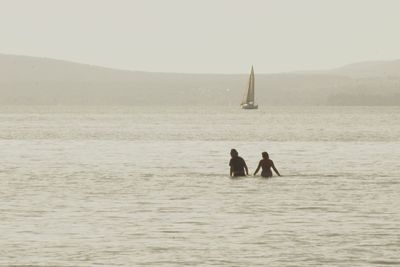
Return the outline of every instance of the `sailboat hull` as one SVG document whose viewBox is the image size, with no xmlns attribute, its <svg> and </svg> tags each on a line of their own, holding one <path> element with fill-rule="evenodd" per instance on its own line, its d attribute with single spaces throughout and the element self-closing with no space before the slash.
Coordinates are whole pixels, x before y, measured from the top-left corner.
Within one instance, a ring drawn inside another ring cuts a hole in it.
<svg viewBox="0 0 400 267">
<path fill-rule="evenodd" d="M 242 104 L 241 107 L 243 109 L 258 109 L 258 104 Z"/>
</svg>

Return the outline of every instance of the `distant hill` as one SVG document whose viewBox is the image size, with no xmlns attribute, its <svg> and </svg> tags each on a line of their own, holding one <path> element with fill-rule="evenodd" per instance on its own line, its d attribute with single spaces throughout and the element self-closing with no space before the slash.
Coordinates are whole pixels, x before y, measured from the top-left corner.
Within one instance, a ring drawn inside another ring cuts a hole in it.
<svg viewBox="0 0 400 267">
<path fill-rule="evenodd" d="M 0 54 L 0 105 L 18 105 L 22 104 L 41 105 L 198 105 L 239 105 L 248 79 L 248 74 L 238 75 L 159 73 L 119 70 L 69 62 L 60 60 Z M 400 60 L 395 61 L 358 63 L 327 71 L 319 71 L 295 73 L 269 74 L 256 74 L 256 100 L 261 105 L 400 105 Z"/>
<path fill-rule="evenodd" d="M 337 75 L 350 77 L 355 78 L 383 78 L 400 77 L 400 60 L 395 60 L 393 61 L 369 61 L 350 64 L 337 68 L 329 70 L 321 71 L 314 71 L 298 72 L 305 74 L 318 74 Z"/>
<path fill-rule="evenodd" d="M 400 77 L 400 60 L 396 60 L 394 61 L 375 61 L 358 63 L 347 65 L 338 69 L 334 69 L 331 73 L 350 76 L 353 77 Z"/>
</svg>

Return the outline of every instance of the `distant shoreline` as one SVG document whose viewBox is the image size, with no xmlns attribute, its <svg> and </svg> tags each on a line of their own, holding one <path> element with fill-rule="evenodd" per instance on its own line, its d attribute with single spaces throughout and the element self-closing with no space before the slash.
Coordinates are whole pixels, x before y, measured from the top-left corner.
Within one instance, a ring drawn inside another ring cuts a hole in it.
<svg viewBox="0 0 400 267">
<path fill-rule="evenodd" d="M 0 55 L 0 70 L 2 74 L 0 78 L 0 105 L 145 105 L 164 105 L 168 106 L 185 105 L 208 106 L 239 106 L 248 77 L 246 74 L 195 74 L 142 72 L 119 70 L 57 60 L 20 56 Z M 256 102 L 261 106 L 271 106 L 292 105 L 311 106 L 318 105 L 353 106 L 375 105 L 380 106 L 395 106 L 400 105 L 400 60 L 383 62 L 368 62 L 349 65 L 329 71 L 300 73 L 258 74 L 255 68 L 255 90 Z"/>
</svg>

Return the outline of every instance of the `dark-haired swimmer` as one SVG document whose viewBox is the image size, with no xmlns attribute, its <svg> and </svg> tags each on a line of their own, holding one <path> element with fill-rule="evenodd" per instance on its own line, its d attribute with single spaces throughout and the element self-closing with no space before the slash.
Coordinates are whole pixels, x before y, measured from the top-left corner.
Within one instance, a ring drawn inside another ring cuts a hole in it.
<svg viewBox="0 0 400 267">
<path fill-rule="evenodd" d="M 230 169 L 230 176 L 238 177 L 239 176 L 244 176 L 248 175 L 248 168 L 243 158 L 239 157 L 238 152 L 235 150 L 237 149 L 231 149 L 230 156 L 231 154 L 231 159 L 229 163 Z"/>
<path fill-rule="evenodd" d="M 263 158 L 264 159 L 260 160 L 258 167 L 254 173 L 255 176 L 257 174 L 260 168 L 262 168 L 261 176 L 264 177 L 272 177 L 273 175 L 271 169 L 272 168 L 278 176 L 281 176 L 279 172 L 276 168 L 272 160 L 268 158 L 270 157 L 269 156 L 267 152 L 262 152 L 262 156 Z"/>
</svg>

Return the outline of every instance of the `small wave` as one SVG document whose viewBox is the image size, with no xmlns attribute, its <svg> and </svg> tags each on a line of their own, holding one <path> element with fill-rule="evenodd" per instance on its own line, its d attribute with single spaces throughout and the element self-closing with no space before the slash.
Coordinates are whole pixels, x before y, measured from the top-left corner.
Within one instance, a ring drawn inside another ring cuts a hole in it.
<svg viewBox="0 0 400 267">
<path fill-rule="evenodd" d="M 369 263 L 381 265 L 399 265 L 400 263 L 400 261 L 389 261 L 382 260 L 378 261 L 369 261 Z"/>
</svg>

